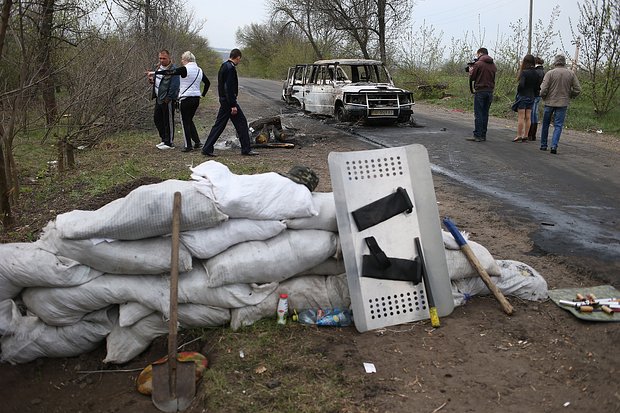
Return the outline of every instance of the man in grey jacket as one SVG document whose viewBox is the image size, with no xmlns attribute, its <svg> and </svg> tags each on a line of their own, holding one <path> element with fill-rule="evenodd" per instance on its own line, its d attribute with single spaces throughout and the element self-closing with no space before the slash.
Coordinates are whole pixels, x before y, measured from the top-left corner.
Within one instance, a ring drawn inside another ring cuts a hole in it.
<svg viewBox="0 0 620 413">
<path fill-rule="evenodd" d="M 570 99 L 579 95 L 581 91 L 581 87 L 576 75 L 574 72 L 566 68 L 566 58 L 562 55 L 555 56 L 553 64 L 554 68 L 546 73 L 541 84 L 540 95 L 543 99 L 545 104 L 541 134 L 541 143 L 540 150 L 546 151 L 548 138 L 549 126 L 553 115 L 554 121 L 554 130 L 551 145 L 551 153 L 556 154 Z"/>
</svg>

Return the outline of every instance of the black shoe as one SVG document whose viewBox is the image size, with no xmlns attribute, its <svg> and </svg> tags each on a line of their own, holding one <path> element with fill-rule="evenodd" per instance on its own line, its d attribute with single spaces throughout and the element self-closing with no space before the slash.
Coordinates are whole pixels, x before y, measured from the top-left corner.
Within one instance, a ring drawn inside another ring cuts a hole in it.
<svg viewBox="0 0 620 413">
<path fill-rule="evenodd" d="M 196 143 L 195 143 L 193 147 L 195 148 L 193 149 L 200 149 L 202 147 L 202 143 L 200 141 Z"/>
<path fill-rule="evenodd" d="M 183 147 L 185 148 L 181 149 L 181 152 L 191 152 L 192 150 L 192 148 L 190 147 Z"/>
<path fill-rule="evenodd" d="M 545 147 L 547 146 L 543 147 L 538 148 L 542 151 L 547 151 L 547 147 Z"/>
<path fill-rule="evenodd" d="M 550 151 L 551 154 L 557 154 L 557 148 L 553 148 L 553 146 Z"/>
<path fill-rule="evenodd" d="M 242 153 L 243 156 L 254 156 L 258 155 L 258 153 L 253 151 L 250 151 L 246 153 Z"/>
<path fill-rule="evenodd" d="M 478 137 L 473 137 L 471 138 L 466 138 L 467 141 L 480 142 L 482 141 L 482 139 Z"/>
<path fill-rule="evenodd" d="M 213 153 L 206 152 L 202 152 L 202 155 L 210 157 L 217 157 L 217 155 Z"/>
</svg>

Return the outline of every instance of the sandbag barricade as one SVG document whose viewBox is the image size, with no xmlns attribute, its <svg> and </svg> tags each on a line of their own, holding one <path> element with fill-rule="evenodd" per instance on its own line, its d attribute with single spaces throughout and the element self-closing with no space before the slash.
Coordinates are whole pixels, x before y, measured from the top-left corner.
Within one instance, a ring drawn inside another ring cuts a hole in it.
<svg viewBox="0 0 620 413">
<path fill-rule="evenodd" d="M 332 193 L 311 193 L 306 187 L 278 174 L 234 175 L 225 165 L 209 161 L 192 169 L 193 182 L 171 180 L 138 188 L 125 197 L 112 202 L 96 211 L 74 211 L 60 215 L 48 225 L 38 242 L 0 245 L 0 361 L 22 364 L 40 357 L 67 357 L 91 351 L 107 339 L 105 363 L 126 363 L 146 349 L 154 338 L 166 334 L 169 303 L 170 229 L 173 192 L 182 191 L 183 205 L 180 263 L 178 320 L 182 328 L 207 327 L 229 325 L 238 329 L 275 314 L 279 293 L 289 293 L 289 309 L 349 307 L 350 301 L 343 261 L 340 252 Z M 532 269 L 533 276 L 511 281 L 506 278 L 524 270 L 520 263 L 495 261 L 485 247 L 479 246 L 478 255 L 490 274 L 495 276 L 501 289 L 503 285 L 523 298 L 539 300 L 547 296 L 544 279 Z M 443 234 L 449 268 L 455 302 L 459 306 L 472 294 L 485 292 L 476 285 L 468 287 L 477 276 L 473 269 L 453 246 L 450 234 Z"/>
</svg>

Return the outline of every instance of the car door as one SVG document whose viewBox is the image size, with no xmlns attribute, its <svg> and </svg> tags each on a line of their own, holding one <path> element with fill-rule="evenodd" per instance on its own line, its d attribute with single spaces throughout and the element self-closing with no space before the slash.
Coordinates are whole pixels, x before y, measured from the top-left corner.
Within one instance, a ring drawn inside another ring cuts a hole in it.
<svg viewBox="0 0 620 413">
<path fill-rule="evenodd" d="M 313 113 L 327 115 L 333 115 L 334 107 L 334 65 L 322 64 L 320 65 L 314 65 L 309 80 L 304 89 L 305 97 L 305 110 Z"/>
</svg>

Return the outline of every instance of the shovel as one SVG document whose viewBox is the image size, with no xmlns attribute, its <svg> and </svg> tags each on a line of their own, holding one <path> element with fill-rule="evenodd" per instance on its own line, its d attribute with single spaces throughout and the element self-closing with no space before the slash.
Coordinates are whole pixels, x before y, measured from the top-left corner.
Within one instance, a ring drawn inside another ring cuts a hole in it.
<svg viewBox="0 0 620 413">
<path fill-rule="evenodd" d="M 174 196 L 172 230 L 172 246 L 170 280 L 170 303 L 168 349 L 168 357 L 163 363 L 153 364 L 152 377 L 153 388 L 152 393 L 152 401 L 159 410 L 166 412 L 173 412 L 182 411 L 189 407 L 195 394 L 195 365 L 194 361 L 186 362 L 180 362 L 177 358 L 178 277 L 180 220 L 181 212 L 181 192 L 175 192 Z"/>
</svg>

